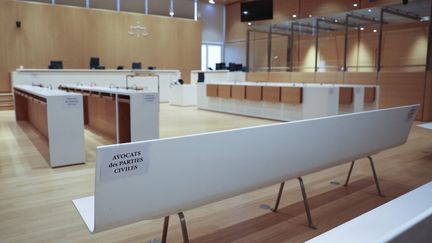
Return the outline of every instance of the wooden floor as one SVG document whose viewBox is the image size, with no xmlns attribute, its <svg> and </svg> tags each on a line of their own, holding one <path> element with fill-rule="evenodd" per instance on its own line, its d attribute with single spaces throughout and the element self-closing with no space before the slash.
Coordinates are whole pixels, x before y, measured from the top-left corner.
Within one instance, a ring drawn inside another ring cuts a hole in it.
<svg viewBox="0 0 432 243">
<path fill-rule="evenodd" d="M 191 242 L 302 242 L 345 222 L 425 183 L 432 180 L 432 131 L 413 126 L 408 143 L 397 148 L 386 151 L 374 156 L 377 171 L 385 197 L 377 197 L 368 161 L 362 159 L 355 165 L 351 183 L 348 188 L 342 187 L 350 163 L 303 177 L 312 209 L 312 215 L 318 230 L 308 229 L 300 191 L 297 180 L 288 181 L 285 186 L 279 213 L 273 213 L 266 209 L 266 205 L 273 206 L 279 186 L 276 185 L 185 212 Z M 15 123 L 13 111 L 0 111 L 0 242 L 145 242 L 161 238 L 162 220 L 146 221 L 91 235 L 72 204 L 72 199 L 91 195 L 94 191 L 95 146 L 111 143 L 108 139 L 89 131 L 85 132 L 87 160 L 86 164 L 51 169 L 46 161 L 47 147 L 46 141 L 26 122 Z M 181 108 L 162 104 L 161 109 L 160 137 L 166 137 L 274 123 L 271 121 L 198 110 L 194 108 Z M 182 238 L 177 217 L 171 216 L 168 242 L 180 242 Z"/>
</svg>

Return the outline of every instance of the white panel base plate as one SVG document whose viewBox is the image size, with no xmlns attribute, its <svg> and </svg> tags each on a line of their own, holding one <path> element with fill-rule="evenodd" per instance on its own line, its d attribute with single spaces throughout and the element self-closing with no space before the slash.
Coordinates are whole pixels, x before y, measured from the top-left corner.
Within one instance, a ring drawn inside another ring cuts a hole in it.
<svg viewBox="0 0 432 243">
<path fill-rule="evenodd" d="M 93 196 L 88 196 L 90 197 L 86 197 L 73 200 L 73 203 L 76 208 L 79 212 L 90 232 L 94 232 L 94 226 L 95 212 L 94 214 L 95 197 Z"/>
</svg>

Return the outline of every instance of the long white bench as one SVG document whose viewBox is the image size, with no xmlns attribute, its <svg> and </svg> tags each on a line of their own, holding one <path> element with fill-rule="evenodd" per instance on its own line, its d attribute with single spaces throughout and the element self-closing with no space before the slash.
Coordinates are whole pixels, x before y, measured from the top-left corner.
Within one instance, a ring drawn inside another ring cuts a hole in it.
<svg viewBox="0 0 432 243">
<path fill-rule="evenodd" d="M 432 241 L 432 181 L 397 198 L 345 223 L 310 240 L 306 243 L 322 243 L 345 242 L 357 243 L 370 242 L 409 242 L 424 243 Z"/>
<path fill-rule="evenodd" d="M 179 137 L 153 140 L 117 145 L 102 146 L 97 148 L 95 195 L 89 197 L 72 200 L 91 233 L 101 231 L 143 220 L 165 217 L 164 234 L 165 240 L 168 224 L 168 215 L 179 214 L 184 234 L 184 240 L 188 241 L 186 227 L 182 212 L 191 209 L 305 175 L 314 172 L 368 156 L 405 143 L 419 105 L 400 107 L 270 125 Z"/>
</svg>

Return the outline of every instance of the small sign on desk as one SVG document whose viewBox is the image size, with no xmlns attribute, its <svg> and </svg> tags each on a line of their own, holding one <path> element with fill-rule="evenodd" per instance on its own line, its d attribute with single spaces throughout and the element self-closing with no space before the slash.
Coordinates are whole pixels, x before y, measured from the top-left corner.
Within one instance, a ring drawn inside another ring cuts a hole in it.
<svg viewBox="0 0 432 243">
<path fill-rule="evenodd" d="M 100 157 L 102 160 L 100 165 L 100 180 L 103 182 L 133 176 L 146 174 L 148 172 L 149 164 L 148 153 L 148 149 L 144 148 L 138 148 L 125 150 L 124 147 L 119 148 L 113 147 L 113 148 L 105 150 Z"/>
<path fill-rule="evenodd" d="M 79 97 L 64 97 L 64 103 L 65 107 L 70 108 L 79 107 L 81 104 Z"/>
<path fill-rule="evenodd" d="M 153 93 L 147 93 L 149 94 L 144 94 L 144 103 L 157 103 L 157 95 Z"/>
</svg>

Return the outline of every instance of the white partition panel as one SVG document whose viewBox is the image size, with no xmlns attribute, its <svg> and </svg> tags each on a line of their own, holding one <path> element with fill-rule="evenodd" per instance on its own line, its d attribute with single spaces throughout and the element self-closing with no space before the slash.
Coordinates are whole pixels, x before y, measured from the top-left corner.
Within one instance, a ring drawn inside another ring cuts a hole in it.
<svg viewBox="0 0 432 243">
<path fill-rule="evenodd" d="M 306 243 L 322 243 L 345 242 L 357 243 L 372 242 L 407 242 L 426 243 L 432 241 L 432 181 L 422 186 L 383 205 L 372 210 L 310 240 Z"/>
<path fill-rule="evenodd" d="M 76 199 L 74 203 L 91 232 L 100 231 L 142 220 L 159 218 L 248 192 L 340 164 L 374 154 L 385 149 L 397 146 L 406 142 L 412 123 L 419 105 L 401 107 L 270 125 L 172 138 L 161 139 L 117 145 L 103 146 L 97 148 L 96 178 L 94 203 L 91 198 Z"/>
</svg>

